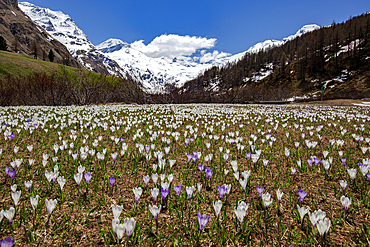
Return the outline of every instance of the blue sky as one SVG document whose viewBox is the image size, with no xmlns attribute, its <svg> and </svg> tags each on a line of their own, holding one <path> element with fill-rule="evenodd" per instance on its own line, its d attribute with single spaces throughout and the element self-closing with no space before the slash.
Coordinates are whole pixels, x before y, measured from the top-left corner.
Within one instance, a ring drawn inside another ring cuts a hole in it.
<svg viewBox="0 0 370 247">
<path fill-rule="evenodd" d="M 350 1 L 344 0 L 267 0 L 263 1 L 221 0 L 156 0 L 107 0 L 103 1 L 93 0 L 65 0 L 61 1 L 47 0 L 28 0 L 33 4 L 55 10 L 60 10 L 70 16 L 86 34 L 92 43 L 96 45 L 110 38 L 117 38 L 130 43 L 139 40 L 144 40 L 144 44 L 148 44 L 157 37 L 163 34 L 171 34 L 195 36 L 218 39 L 213 49 L 234 54 L 244 51 L 256 43 L 268 39 L 281 39 L 294 33 L 305 24 L 316 24 L 323 26 L 345 21 L 351 16 L 356 16 L 370 11 L 370 0 L 354 0 Z"/>
</svg>

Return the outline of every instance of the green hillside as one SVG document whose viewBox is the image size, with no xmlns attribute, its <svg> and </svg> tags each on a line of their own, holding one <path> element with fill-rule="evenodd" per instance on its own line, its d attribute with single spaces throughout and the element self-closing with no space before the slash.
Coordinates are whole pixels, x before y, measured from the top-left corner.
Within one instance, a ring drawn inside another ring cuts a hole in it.
<svg viewBox="0 0 370 247">
<path fill-rule="evenodd" d="M 13 53 L 4 51 L 0 51 L 0 76 L 13 76 L 17 77 L 24 78 L 28 77 L 36 73 L 45 73 L 48 75 L 57 74 L 61 75 L 67 74 L 72 77 L 75 77 L 82 73 L 87 74 L 92 77 L 96 77 L 100 76 L 99 74 L 81 69 L 73 67 L 63 65 L 55 63 L 48 62 L 36 59 L 30 57 L 22 54 Z M 118 82 L 118 78 L 111 77 L 113 82 Z"/>
<path fill-rule="evenodd" d="M 106 76 L 90 71 L 39 60 L 23 55 L 4 51 L 0 51 L 0 106 L 17 105 L 80 105 L 106 103 L 120 102 L 131 103 L 143 103 L 146 98 L 145 93 L 136 85 L 128 80 L 116 77 Z"/>
</svg>

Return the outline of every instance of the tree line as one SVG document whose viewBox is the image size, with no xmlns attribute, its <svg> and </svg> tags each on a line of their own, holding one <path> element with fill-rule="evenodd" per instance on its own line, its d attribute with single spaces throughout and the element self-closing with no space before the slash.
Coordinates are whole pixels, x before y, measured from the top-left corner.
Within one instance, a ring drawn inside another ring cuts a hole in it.
<svg viewBox="0 0 370 247">
<path fill-rule="evenodd" d="M 72 105 L 104 104 L 120 102 L 125 103 L 145 103 L 147 99 L 145 93 L 136 86 L 128 82 L 124 79 L 110 77 L 102 75 L 93 75 L 88 72 L 82 71 L 79 74 L 71 76 L 66 70 L 58 74 L 49 74 L 42 72 L 35 73 L 25 77 L 21 77 L 8 75 L 0 78 L 0 106 L 39 105 L 55 106 Z"/>
</svg>

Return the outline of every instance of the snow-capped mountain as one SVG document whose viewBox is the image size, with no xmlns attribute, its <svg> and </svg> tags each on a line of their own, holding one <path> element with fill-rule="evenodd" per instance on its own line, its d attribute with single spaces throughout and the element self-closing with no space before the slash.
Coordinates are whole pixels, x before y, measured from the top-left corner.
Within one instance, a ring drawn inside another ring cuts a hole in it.
<svg viewBox="0 0 370 247">
<path fill-rule="evenodd" d="M 102 52 L 98 51 L 95 47 L 89 40 L 85 33 L 79 28 L 69 15 L 67 15 L 60 11 L 53 11 L 49 9 L 39 7 L 27 2 L 19 2 L 18 5 L 21 10 L 32 19 L 32 21 L 49 33 L 54 38 L 66 46 L 71 55 L 79 61 L 87 69 L 103 74 L 107 75 L 124 76 L 126 72 L 114 61 L 105 56 Z"/>
<path fill-rule="evenodd" d="M 123 68 L 127 68 L 131 76 L 142 83 L 144 87 L 150 91 L 160 91 L 165 84 L 170 83 L 181 87 L 185 82 L 194 78 L 201 72 L 214 66 L 218 66 L 226 63 L 230 61 L 234 61 L 241 58 L 243 54 L 232 56 L 229 54 L 223 54 L 221 58 L 212 58 L 208 59 L 203 56 L 199 57 L 195 56 L 181 56 L 172 58 L 164 56 L 158 57 L 151 57 L 146 54 L 135 44 L 129 44 L 118 39 L 110 39 L 95 47 L 116 62 Z M 213 53 L 221 54 L 217 50 Z"/>
<path fill-rule="evenodd" d="M 211 39 L 196 37 L 173 35 L 162 35 L 156 38 L 146 46 L 141 39 L 130 44 L 118 39 L 110 39 L 96 46 L 93 45 L 85 34 L 69 16 L 60 11 L 53 11 L 49 9 L 38 7 L 30 3 L 22 2 L 18 5 L 34 22 L 43 28 L 48 32 L 56 39 L 65 45 L 73 56 L 88 69 L 96 71 L 100 73 L 113 75 L 132 79 L 140 83 L 145 91 L 150 92 L 162 92 L 166 84 L 172 84 L 180 88 L 187 81 L 195 78 L 204 71 L 214 66 L 220 66 L 240 60 L 247 52 L 253 53 L 269 47 L 282 45 L 286 42 L 305 33 L 320 28 L 316 25 L 307 25 L 302 28 L 295 34 L 281 40 L 269 40 L 256 44 L 244 52 L 233 55 L 215 50 L 211 52 L 209 49 L 213 48 L 217 39 Z M 184 43 L 184 47 L 177 47 L 173 50 L 172 41 L 179 41 Z M 194 47 L 187 47 L 187 40 L 200 44 Z M 178 48 L 183 51 L 177 53 Z"/>
<path fill-rule="evenodd" d="M 281 46 L 285 44 L 285 43 L 298 37 L 306 33 L 311 32 L 315 30 L 320 28 L 321 27 L 315 24 L 310 24 L 304 26 L 296 32 L 296 34 L 283 38 L 283 40 L 268 40 L 261 42 L 258 43 L 254 45 L 247 50 L 248 53 L 256 53 L 262 50 L 264 50 L 277 46 Z"/>
<path fill-rule="evenodd" d="M 317 24 L 303 26 L 297 33 L 281 40 L 268 40 L 256 44 L 244 52 L 233 55 L 216 51 L 212 53 L 207 53 L 203 50 L 198 56 L 183 56 L 175 58 L 171 58 L 163 56 L 159 57 L 150 57 L 143 52 L 143 47 L 134 43 L 130 44 L 118 39 L 110 39 L 95 47 L 103 52 L 107 56 L 116 61 L 122 67 L 128 69 L 133 77 L 144 85 L 144 87 L 152 90 L 159 89 L 166 83 L 171 83 L 181 87 L 187 81 L 193 79 L 203 71 L 212 67 L 224 65 L 230 62 L 234 62 L 239 60 L 247 53 L 255 53 L 261 50 L 264 50 L 274 46 L 281 46 L 286 42 L 313 30 L 320 28 Z"/>
</svg>

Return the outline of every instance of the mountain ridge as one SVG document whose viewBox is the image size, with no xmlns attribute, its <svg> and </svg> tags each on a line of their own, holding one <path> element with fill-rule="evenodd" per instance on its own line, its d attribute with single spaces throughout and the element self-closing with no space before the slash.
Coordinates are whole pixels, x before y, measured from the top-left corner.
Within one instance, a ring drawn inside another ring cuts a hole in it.
<svg viewBox="0 0 370 247">
<path fill-rule="evenodd" d="M 88 69 L 104 74 L 113 75 L 130 79 L 140 85 L 146 91 L 152 93 L 161 93 L 166 91 L 167 84 L 177 87 L 183 86 L 186 82 L 195 78 L 201 73 L 215 66 L 225 66 L 228 64 L 237 62 L 241 59 L 248 53 L 252 53 L 271 48 L 272 47 L 281 45 L 295 37 L 319 28 L 317 25 L 305 25 L 294 34 L 281 40 L 269 40 L 258 43 L 243 52 L 235 54 L 231 54 L 220 51 L 214 50 L 210 52 L 205 48 L 189 55 L 183 55 L 172 57 L 160 56 L 165 52 L 164 48 L 153 47 L 159 51 L 152 50 L 152 43 L 161 39 L 171 38 L 177 35 L 162 35 L 154 39 L 150 44 L 146 45 L 141 41 L 136 41 L 130 44 L 119 39 L 109 39 L 97 45 L 93 45 L 84 33 L 73 20 L 70 16 L 65 14 L 61 11 L 53 11 L 49 9 L 39 7 L 33 4 L 26 2 L 20 2 L 19 6 L 34 22 L 38 24 L 46 30 L 49 30 L 50 34 L 64 44 L 75 58 Z"/>
</svg>

